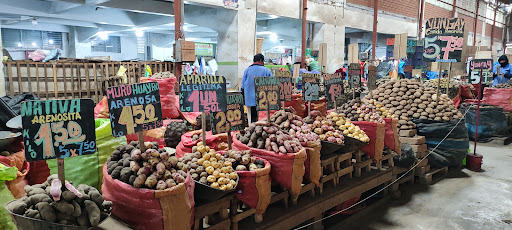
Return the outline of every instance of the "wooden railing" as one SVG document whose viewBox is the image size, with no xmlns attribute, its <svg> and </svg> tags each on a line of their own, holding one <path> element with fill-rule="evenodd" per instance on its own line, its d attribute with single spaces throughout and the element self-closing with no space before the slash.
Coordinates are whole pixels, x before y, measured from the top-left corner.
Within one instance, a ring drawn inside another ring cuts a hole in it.
<svg viewBox="0 0 512 230">
<path fill-rule="evenodd" d="M 112 62 L 96 63 L 88 62 L 84 63 L 78 62 L 65 62 L 49 63 L 18 61 L 11 61 L 4 64 L 6 80 L 6 95 L 13 95 L 30 92 L 35 94 L 41 99 L 60 99 L 83 98 L 91 98 L 96 102 L 100 101 L 104 94 L 106 88 L 113 85 L 107 81 L 115 76 L 121 65 L 126 67 L 127 83 L 131 84 L 140 82 L 140 78 L 144 76 L 146 66 L 150 66 L 153 73 L 162 72 L 174 72 L 172 62 Z"/>
</svg>

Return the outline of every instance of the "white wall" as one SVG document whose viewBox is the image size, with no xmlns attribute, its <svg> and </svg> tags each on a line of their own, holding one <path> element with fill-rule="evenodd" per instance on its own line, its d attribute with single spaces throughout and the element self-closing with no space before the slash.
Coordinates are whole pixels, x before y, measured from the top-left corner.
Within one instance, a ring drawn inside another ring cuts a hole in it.
<svg viewBox="0 0 512 230">
<path fill-rule="evenodd" d="M 171 47 L 160 47 L 153 45 L 152 46 L 152 59 L 155 60 L 164 61 L 171 60 L 173 56 L 173 48 Z"/>
<path fill-rule="evenodd" d="M 92 56 L 110 56 L 111 60 L 118 61 L 134 59 L 138 59 L 137 46 L 137 40 L 136 36 L 130 37 L 121 36 L 121 53 L 94 52 L 91 52 L 91 42 L 84 43 L 80 43 L 77 41 L 75 41 L 76 57 L 79 59 Z"/>
</svg>

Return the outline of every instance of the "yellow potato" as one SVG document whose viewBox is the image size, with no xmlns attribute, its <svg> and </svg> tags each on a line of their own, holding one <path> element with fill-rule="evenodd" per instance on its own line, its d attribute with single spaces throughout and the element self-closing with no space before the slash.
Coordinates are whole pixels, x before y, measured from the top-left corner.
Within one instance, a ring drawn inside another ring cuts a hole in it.
<svg viewBox="0 0 512 230">
<path fill-rule="evenodd" d="M 207 177 L 207 181 L 211 183 L 215 182 L 217 178 L 213 175 L 211 175 Z"/>
<path fill-rule="evenodd" d="M 217 182 L 213 182 L 210 186 L 210 187 L 218 189 L 219 188 L 219 184 Z"/>
</svg>

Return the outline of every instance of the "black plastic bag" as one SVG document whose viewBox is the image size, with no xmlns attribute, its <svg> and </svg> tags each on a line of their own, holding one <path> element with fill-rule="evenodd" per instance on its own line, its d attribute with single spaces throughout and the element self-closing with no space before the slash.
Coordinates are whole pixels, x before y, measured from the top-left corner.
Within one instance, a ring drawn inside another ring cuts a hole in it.
<svg viewBox="0 0 512 230">
<path fill-rule="evenodd" d="M 26 94 L 22 94 L 14 96 L 5 96 L 1 98 L 0 103 L 0 130 L 5 131 L 10 131 L 10 130 L 7 126 L 6 128 L 6 123 L 11 119 L 20 114 L 21 107 L 21 103 L 24 101 L 33 100 L 39 100 L 39 98 L 33 94 L 29 93 L 24 93 Z"/>
<path fill-rule="evenodd" d="M 397 166 L 403 168 L 409 168 L 414 164 L 415 160 L 415 154 L 410 145 L 406 143 L 402 143 L 401 146 L 401 154 L 399 155 L 395 155 L 393 161 L 396 167 Z"/>
<path fill-rule="evenodd" d="M 506 116 L 503 112 L 503 108 L 497 106 L 489 105 L 481 105 L 480 109 L 480 113 L 478 127 L 478 142 L 488 142 L 492 140 L 492 137 L 501 137 L 507 135 L 509 129 L 507 124 L 507 120 Z M 466 114 L 466 126 L 468 130 L 468 133 L 470 140 L 474 141 L 474 139 L 476 128 L 476 121 L 477 111 L 475 105 L 462 104 L 460 110 L 465 112 L 470 105 L 471 107 Z"/>
<path fill-rule="evenodd" d="M 430 151 L 438 145 L 437 149 L 428 156 L 429 163 L 432 168 L 441 168 L 447 166 L 456 166 L 460 164 L 467 155 L 469 147 L 469 141 L 468 132 L 464 120 L 460 121 L 457 125 L 458 119 L 446 122 L 420 119 L 413 120 L 417 127 L 418 135 L 425 136 L 427 145 L 429 150 Z M 453 128 L 453 130 L 448 136 L 448 134 Z M 446 140 L 442 140 L 446 137 Z"/>
</svg>

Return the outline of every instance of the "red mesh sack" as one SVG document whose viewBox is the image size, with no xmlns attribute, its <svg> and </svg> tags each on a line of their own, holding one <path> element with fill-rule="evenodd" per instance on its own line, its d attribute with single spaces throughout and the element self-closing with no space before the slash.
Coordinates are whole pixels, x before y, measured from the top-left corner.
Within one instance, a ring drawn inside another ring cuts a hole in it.
<svg viewBox="0 0 512 230">
<path fill-rule="evenodd" d="M 367 134 L 370 140 L 369 144 L 360 149 L 369 156 L 374 159 L 378 162 L 382 157 L 383 152 L 384 148 L 385 130 L 385 124 L 373 122 L 361 121 L 353 121 L 352 123 L 357 126 Z"/>
<path fill-rule="evenodd" d="M 16 199 L 20 198 L 25 194 L 24 187 L 28 184 L 25 178 L 28 173 L 29 173 L 30 169 L 30 165 L 25 159 L 25 154 L 24 150 L 17 152 L 8 156 L 0 156 L 0 163 L 10 167 L 16 167 L 18 170 L 17 174 L 17 178 L 11 181 L 5 181 L 5 183 L 12 194 Z"/>
<path fill-rule="evenodd" d="M 239 177 L 238 184 L 236 188 L 236 197 L 245 204 L 254 209 L 255 209 L 258 214 L 263 214 L 270 203 L 271 195 L 271 178 L 270 180 L 271 164 L 267 160 L 257 157 L 257 159 L 262 159 L 265 163 L 265 167 L 254 171 L 236 171 Z"/>
<path fill-rule="evenodd" d="M 234 134 L 233 141 L 233 148 L 237 150 L 251 150 L 253 155 L 266 159 L 272 166 L 270 174 L 272 179 L 278 182 L 283 188 L 287 189 L 294 200 L 296 200 L 301 190 L 303 178 L 305 173 L 304 163 L 307 157 L 306 149 L 302 148 L 299 152 L 288 154 L 277 154 L 271 151 L 248 147 L 248 146 L 240 142 Z"/>
<path fill-rule="evenodd" d="M 504 111 L 511 112 L 512 112 L 512 89 L 492 88 L 484 88 L 483 99 L 483 103 L 497 106 L 502 107 Z"/>
<path fill-rule="evenodd" d="M 192 153 L 192 147 L 197 145 L 198 142 L 202 141 L 202 137 L 194 141 L 192 140 L 192 136 L 196 134 L 201 136 L 202 130 L 196 130 L 185 133 L 181 138 L 181 141 L 176 148 L 176 153 L 175 155 L 179 158 L 183 157 L 187 153 Z M 213 149 L 217 151 L 224 150 L 228 150 L 227 139 L 227 133 L 221 133 L 213 136 L 211 130 L 206 133 L 206 145 Z"/>
<path fill-rule="evenodd" d="M 146 131 L 143 132 L 144 140 L 146 142 L 156 142 L 160 145 L 166 146 L 165 145 L 164 135 L 168 124 L 173 121 L 177 121 L 176 120 L 166 119 L 164 120 L 163 121 L 163 126 L 158 128 Z M 132 141 L 138 141 L 138 135 L 136 134 L 129 134 L 131 135 L 126 135 L 127 141 L 128 144 Z"/>
<path fill-rule="evenodd" d="M 471 90 L 471 89 L 470 85 L 460 85 L 459 88 L 459 93 L 462 98 L 467 99 L 469 98 L 470 99 L 474 98 L 474 96 Z"/>
<path fill-rule="evenodd" d="M 34 162 L 29 162 L 30 167 L 30 171 L 29 172 L 26 176 L 27 183 L 30 185 L 41 184 L 45 182 L 50 175 L 50 170 L 46 161 L 36 161 Z"/>
<path fill-rule="evenodd" d="M 385 130 L 384 145 L 398 154 L 401 154 L 401 144 L 399 138 L 399 131 L 397 126 L 398 124 L 398 119 L 386 118 L 384 118 L 385 124 Z"/>
<path fill-rule="evenodd" d="M 322 177 L 321 156 L 321 142 L 322 141 L 319 140 L 315 141 L 308 141 L 307 144 L 306 148 L 307 158 L 304 164 L 305 168 L 305 173 L 304 177 L 306 181 L 313 183 L 318 187 L 320 184 L 320 178 Z"/>
<path fill-rule="evenodd" d="M 197 121 L 196 118 L 203 113 L 199 112 L 182 112 L 179 110 L 178 111 L 179 113 L 181 118 L 185 119 L 188 122 L 194 126 L 198 126 L 199 124 L 195 121 Z M 179 103 L 179 101 L 177 102 Z M 178 106 L 179 109 L 179 105 Z"/>
<path fill-rule="evenodd" d="M 118 180 L 113 179 L 107 172 L 107 165 L 103 165 L 103 176 L 102 193 L 106 200 L 112 201 L 112 215 L 136 229 L 152 229 L 150 230 L 161 229 L 171 230 L 178 229 L 191 229 L 194 219 L 194 201 L 193 197 L 195 184 L 188 173 L 184 184 L 163 190 L 154 190 L 142 188 L 137 188 Z"/>
<path fill-rule="evenodd" d="M 109 115 L 109 110 L 107 97 L 104 96 L 100 102 L 95 106 L 94 110 L 94 114 L 95 118 L 110 118 Z"/>
<path fill-rule="evenodd" d="M 302 100 L 302 95 L 300 94 L 292 94 L 292 101 L 286 101 L 285 103 L 285 107 L 290 107 L 290 106 L 294 108 L 297 116 L 304 117 L 308 115 L 306 113 L 307 109 L 303 101 Z"/>
<path fill-rule="evenodd" d="M 179 118 L 179 106 L 177 107 L 175 103 L 179 101 L 177 95 L 175 94 L 174 87 L 177 80 L 176 77 L 173 77 L 161 79 L 143 77 L 140 80 L 141 83 L 148 82 L 158 82 L 159 86 L 161 105 L 162 103 L 162 114 L 163 118 Z"/>
<path fill-rule="evenodd" d="M 258 116 L 258 120 L 263 120 L 267 118 L 267 111 L 259 111 Z M 270 113 L 270 117 L 276 112 L 279 110 L 271 110 Z M 255 122 L 257 121 L 252 121 Z"/>
</svg>

